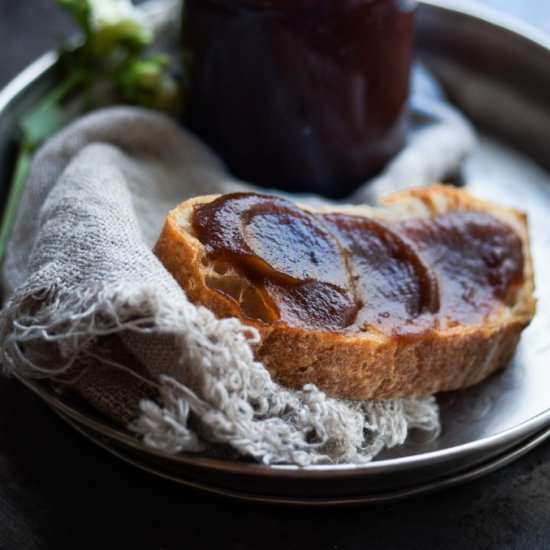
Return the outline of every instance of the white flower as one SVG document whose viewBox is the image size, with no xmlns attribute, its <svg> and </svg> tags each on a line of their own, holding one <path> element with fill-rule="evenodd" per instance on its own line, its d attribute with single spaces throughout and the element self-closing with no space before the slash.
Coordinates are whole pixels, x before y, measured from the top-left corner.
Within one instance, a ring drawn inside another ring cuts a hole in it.
<svg viewBox="0 0 550 550">
<path fill-rule="evenodd" d="M 90 22 L 93 30 L 98 31 L 126 22 L 132 22 L 139 26 L 147 34 L 153 32 L 141 10 L 134 6 L 130 0 L 90 0 L 91 13 Z"/>
</svg>

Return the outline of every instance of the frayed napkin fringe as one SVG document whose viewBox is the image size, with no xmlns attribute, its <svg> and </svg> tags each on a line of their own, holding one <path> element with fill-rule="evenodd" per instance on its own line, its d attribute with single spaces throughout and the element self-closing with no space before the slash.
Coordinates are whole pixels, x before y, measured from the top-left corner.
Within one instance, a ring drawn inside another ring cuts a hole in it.
<svg viewBox="0 0 550 550">
<path fill-rule="evenodd" d="M 218 320 L 207 310 L 188 303 L 183 306 L 167 302 L 153 289 L 89 289 L 76 293 L 44 288 L 10 302 L 3 311 L 0 333 L 4 369 L 30 378 L 67 379 L 77 362 L 87 355 L 98 337 L 131 332 L 139 334 L 172 335 L 174 344 L 180 351 L 181 376 L 185 384 L 170 376 L 161 376 L 155 385 L 159 396 L 157 401 L 143 399 L 140 404 L 140 416 L 129 426 L 150 447 L 168 454 L 205 452 L 211 444 L 227 444 L 244 456 L 251 456 L 265 463 L 292 463 L 304 466 L 312 464 L 349 462 L 362 463 L 369 461 L 385 447 L 391 448 L 404 442 L 410 429 L 417 428 L 436 434 L 439 424 L 435 399 L 370 402 L 347 402 L 331 399 L 311 384 L 298 391 L 289 391 L 274 383 L 263 365 L 255 361 L 250 346 L 259 343 L 259 333 L 234 319 Z M 55 344 L 60 365 L 53 369 L 50 361 L 43 365 L 29 357 L 33 345 Z M 109 362 L 109 366 L 127 371 L 127 367 Z"/>
</svg>

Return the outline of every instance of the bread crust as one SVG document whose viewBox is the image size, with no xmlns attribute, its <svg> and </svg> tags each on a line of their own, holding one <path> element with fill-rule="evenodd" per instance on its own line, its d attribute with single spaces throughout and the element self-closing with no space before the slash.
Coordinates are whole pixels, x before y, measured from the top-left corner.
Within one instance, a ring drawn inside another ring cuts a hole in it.
<svg viewBox="0 0 550 550">
<path fill-rule="evenodd" d="M 255 350 L 256 357 L 262 362 L 278 382 L 292 388 L 300 388 L 311 382 L 332 396 L 355 400 L 428 396 L 438 392 L 461 389 L 477 383 L 507 364 L 513 355 L 523 330 L 535 314 L 534 282 L 526 216 L 518 211 L 481 200 L 463 190 L 437 185 L 388 195 L 382 208 L 355 206 L 310 210 L 346 212 L 386 220 L 397 220 L 427 217 L 459 209 L 475 210 L 489 213 L 512 227 L 521 238 L 525 260 L 523 285 L 515 291 L 514 302 L 501 307 L 481 324 L 456 326 L 443 330 L 431 330 L 414 337 L 385 336 L 378 333 L 365 332 L 352 335 L 291 327 L 281 322 L 269 324 L 249 319 L 243 315 L 236 301 L 209 287 L 207 281 L 210 265 L 203 246 L 193 235 L 190 221 L 194 205 L 212 201 L 216 196 L 197 197 L 181 204 L 169 213 L 155 249 L 156 255 L 184 290 L 191 301 L 208 307 L 220 318 L 237 317 L 245 324 L 255 327 L 261 333 L 261 342 Z"/>
</svg>

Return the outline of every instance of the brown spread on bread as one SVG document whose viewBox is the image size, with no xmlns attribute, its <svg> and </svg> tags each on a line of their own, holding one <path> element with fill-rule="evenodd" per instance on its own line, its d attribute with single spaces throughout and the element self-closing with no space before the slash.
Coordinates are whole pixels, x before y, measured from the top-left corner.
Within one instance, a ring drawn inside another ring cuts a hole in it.
<svg viewBox="0 0 550 550">
<path fill-rule="evenodd" d="M 191 220 L 192 231 L 205 249 L 207 258 L 219 276 L 210 277 L 206 282 L 212 289 L 237 302 L 245 317 L 255 321 L 273 324 L 279 322 L 291 327 L 350 334 L 371 331 L 385 335 L 411 336 L 455 326 L 478 324 L 515 298 L 515 291 L 522 285 L 524 274 L 524 257 L 521 239 L 511 227 L 488 212 L 469 210 L 452 210 L 427 218 L 386 221 L 341 212 L 329 213 L 307 211 L 282 198 L 251 193 L 235 193 L 195 206 Z M 240 273 L 238 289 L 222 276 L 228 271 Z"/>
<path fill-rule="evenodd" d="M 218 319 L 236 318 L 246 326 L 255 328 L 252 351 L 279 384 L 298 389 L 309 383 L 336 397 L 362 400 L 420 396 L 464 388 L 485 379 L 510 361 L 523 331 L 535 314 L 534 279 L 526 215 L 514 209 L 482 200 L 464 190 L 437 185 L 387 195 L 380 207 L 359 206 L 299 207 L 284 199 L 254 194 L 193 197 L 169 212 L 154 251 L 191 302 L 210 309 Z"/>
</svg>

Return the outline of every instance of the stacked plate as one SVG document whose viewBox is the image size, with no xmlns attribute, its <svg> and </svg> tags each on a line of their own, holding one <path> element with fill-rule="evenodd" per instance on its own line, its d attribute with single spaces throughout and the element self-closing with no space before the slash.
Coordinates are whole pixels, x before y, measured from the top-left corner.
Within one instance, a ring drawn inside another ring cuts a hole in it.
<svg viewBox="0 0 550 550">
<path fill-rule="evenodd" d="M 318 466 L 302 468 L 210 459 L 193 455 L 167 456 L 147 448 L 134 437 L 95 413 L 43 386 L 25 382 L 69 424 L 101 446 L 130 463 L 178 483 L 242 499 L 286 504 L 322 506 L 389 501 L 444 488 L 475 478 L 508 464 L 550 437 L 550 231 L 550 177 L 542 168 L 550 168 L 550 101 L 550 41 L 533 30 L 501 18 L 488 11 L 472 11 L 446 0 L 421 2 L 418 19 L 418 56 L 437 75 L 452 100 L 483 133 L 478 150 L 464 168 L 465 185 L 479 196 L 520 207 L 529 214 L 539 302 L 537 318 L 526 331 L 511 367 L 472 389 L 439 397 L 444 433 L 432 441 L 413 433 L 404 447 L 390 451 L 367 465 Z M 5 195 L 13 162 L 13 137 L 17 119 L 30 105 L 56 83 L 56 56 L 50 53 L 33 64 L 0 93 L 0 191 Z"/>
</svg>

